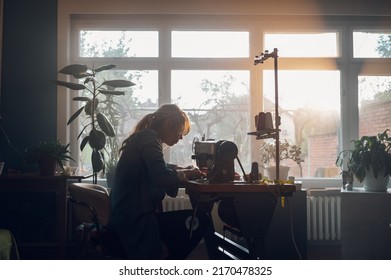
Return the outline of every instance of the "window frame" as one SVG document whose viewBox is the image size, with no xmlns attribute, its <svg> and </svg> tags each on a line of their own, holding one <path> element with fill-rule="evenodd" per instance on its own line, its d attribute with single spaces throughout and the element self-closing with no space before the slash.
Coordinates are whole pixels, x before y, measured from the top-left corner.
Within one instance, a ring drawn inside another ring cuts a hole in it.
<svg viewBox="0 0 391 280">
<path fill-rule="evenodd" d="M 95 25 L 100 24 L 116 30 L 120 26 L 131 26 L 133 30 L 157 30 L 159 34 L 159 56 L 155 58 L 126 58 L 115 60 L 118 70 L 127 65 L 129 69 L 146 70 L 159 70 L 159 99 L 161 103 L 170 102 L 171 70 L 201 70 L 206 68 L 212 70 L 250 70 L 250 80 L 251 116 L 260 111 L 263 106 L 262 101 L 262 70 L 273 69 L 273 63 L 266 63 L 261 67 L 253 67 L 254 56 L 264 51 L 263 46 L 265 33 L 277 32 L 281 33 L 320 32 L 338 32 L 338 57 L 324 58 L 279 58 L 279 69 L 293 70 L 339 70 L 341 75 L 341 106 L 340 110 L 341 126 L 340 150 L 349 148 L 351 144 L 350 139 L 358 138 L 358 94 L 357 77 L 364 73 L 368 75 L 391 75 L 389 65 L 391 58 L 353 58 L 353 31 L 362 29 L 378 31 L 384 27 L 375 26 L 373 17 L 364 16 L 360 17 L 352 17 L 328 16 L 323 19 L 328 27 L 323 27 L 311 16 L 296 16 L 288 17 L 292 20 L 288 26 L 283 24 L 287 21 L 286 17 L 274 16 L 218 16 L 193 15 L 184 17 L 180 15 L 71 15 L 70 36 L 71 37 L 67 59 L 68 63 L 86 63 L 90 58 L 79 58 L 75 55 L 77 28 L 91 28 Z M 229 59 L 225 58 L 171 58 L 171 30 L 212 31 L 249 31 L 250 57 Z M 302 178 L 303 187 L 340 187 L 341 178 Z M 101 64 L 107 61 L 113 62 L 113 58 L 99 58 L 91 60 L 96 64 Z M 59 110 L 62 119 L 66 119 L 72 109 L 68 103 L 68 110 Z M 256 139 L 251 141 L 252 158 L 256 153 Z M 66 138 L 75 139 L 75 133 L 67 132 Z M 391 18 L 386 18 L 386 23 L 391 23 Z M 77 150 L 79 145 L 70 149 Z"/>
</svg>

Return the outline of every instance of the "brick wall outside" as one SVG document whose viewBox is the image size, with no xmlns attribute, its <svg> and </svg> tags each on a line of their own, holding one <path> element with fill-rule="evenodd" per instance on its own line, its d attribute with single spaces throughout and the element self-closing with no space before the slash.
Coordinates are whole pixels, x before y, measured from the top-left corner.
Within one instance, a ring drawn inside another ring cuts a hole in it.
<svg viewBox="0 0 391 280">
<path fill-rule="evenodd" d="M 336 168 L 335 162 L 337 155 L 338 144 L 337 143 L 337 133 L 332 134 L 318 135 L 310 136 L 308 141 L 309 149 L 308 159 L 305 161 L 309 161 L 307 166 L 309 166 L 307 176 L 311 177 L 314 176 L 316 169 L 320 167 L 329 168 Z"/>
<path fill-rule="evenodd" d="M 303 175 L 306 177 L 310 177 L 314 176 L 315 172 L 318 167 L 335 168 L 335 162 L 337 155 L 338 142 L 337 141 L 337 133 L 332 134 L 316 135 L 308 137 L 308 156 L 303 164 Z M 391 101 L 386 102 L 370 103 L 363 105 L 360 109 L 360 114 L 359 135 L 376 135 L 381 132 L 382 132 L 387 128 L 391 129 Z"/>
<path fill-rule="evenodd" d="M 382 132 L 387 128 L 391 129 L 391 100 L 386 102 L 376 103 L 369 103 L 364 106 L 360 107 L 360 119 L 359 134 L 360 136 L 367 135 L 376 135 L 381 132 Z"/>
</svg>

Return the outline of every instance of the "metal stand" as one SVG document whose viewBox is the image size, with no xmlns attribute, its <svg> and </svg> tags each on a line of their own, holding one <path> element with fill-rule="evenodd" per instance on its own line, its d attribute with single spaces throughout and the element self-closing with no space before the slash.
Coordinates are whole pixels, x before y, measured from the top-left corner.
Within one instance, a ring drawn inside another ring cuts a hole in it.
<svg viewBox="0 0 391 280">
<path fill-rule="evenodd" d="M 275 139 L 276 153 L 276 180 L 279 180 L 280 159 L 279 156 L 279 147 L 280 143 L 279 136 L 279 127 L 281 123 L 280 123 L 278 95 L 278 52 L 277 48 L 274 48 L 273 52 L 270 53 L 266 50 L 258 56 L 255 57 L 254 61 L 254 65 L 256 65 L 260 63 L 263 64 L 265 60 L 266 60 L 271 57 L 274 58 L 274 67 L 275 89 L 275 132 L 272 137 Z M 258 139 L 268 138 L 266 137 L 260 137 L 259 133 L 255 133 L 258 137 Z M 254 133 L 250 133 L 248 134 L 252 134 Z"/>
</svg>

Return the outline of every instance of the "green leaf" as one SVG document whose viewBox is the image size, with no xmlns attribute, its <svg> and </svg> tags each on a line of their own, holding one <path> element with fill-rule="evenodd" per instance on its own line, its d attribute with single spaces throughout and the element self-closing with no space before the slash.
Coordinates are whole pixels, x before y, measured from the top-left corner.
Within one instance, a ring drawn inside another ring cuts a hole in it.
<svg viewBox="0 0 391 280">
<path fill-rule="evenodd" d="M 75 83 L 62 81 L 56 80 L 55 83 L 56 84 L 59 86 L 63 86 L 73 90 L 83 90 L 87 88 L 82 84 Z"/>
<path fill-rule="evenodd" d="M 89 68 L 85 65 L 79 64 L 73 64 L 66 66 L 59 71 L 59 73 L 65 74 L 68 75 L 75 75 L 86 72 L 88 69 Z"/>
<path fill-rule="evenodd" d="M 99 90 L 100 93 L 108 95 L 117 95 L 115 96 L 123 95 L 126 93 L 122 91 L 106 90 Z"/>
<path fill-rule="evenodd" d="M 80 150 L 83 151 L 84 148 L 89 141 L 89 136 L 86 136 L 86 138 L 85 136 L 81 142 L 80 146 Z"/>
<path fill-rule="evenodd" d="M 76 101 L 84 101 L 89 102 L 87 101 L 92 101 L 91 98 L 83 96 L 77 96 L 79 97 L 74 97 L 73 100 Z"/>
<path fill-rule="evenodd" d="M 97 99 L 93 99 L 96 101 L 94 102 L 93 101 L 93 100 L 88 101 L 85 106 L 85 113 L 90 116 L 93 115 L 98 106 L 99 101 Z M 93 102 L 94 103 L 94 107 L 93 104 Z"/>
<path fill-rule="evenodd" d="M 127 80 L 123 80 L 117 79 L 119 80 L 111 80 L 105 81 L 101 84 L 104 85 L 115 88 L 124 87 L 130 87 L 136 85 L 132 82 Z"/>
<path fill-rule="evenodd" d="M 74 119 L 76 119 L 80 114 L 83 110 L 85 106 L 83 106 L 77 110 L 70 118 L 67 123 L 67 125 L 68 125 L 74 121 Z"/>
<path fill-rule="evenodd" d="M 93 129 L 90 131 L 89 138 L 89 144 L 93 149 L 100 150 L 104 148 L 106 143 L 106 135 L 102 132 L 95 129 Z"/>
<path fill-rule="evenodd" d="M 103 168 L 104 163 L 102 158 L 101 155 L 98 150 L 94 149 L 93 149 L 91 157 L 91 161 L 94 173 L 100 172 Z"/>
<path fill-rule="evenodd" d="M 102 130 L 107 136 L 114 137 L 115 135 L 115 133 L 112 125 L 108 120 L 105 115 L 101 114 L 103 113 L 98 113 L 96 117 L 97 117 L 97 121 L 99 125 Z"/>
<path fill-rule="evenodd" d="M 105 70 L 109 70 L 114 68 L 117 66 L 113 64 L 107 64 L 109 65 L 104 65 L 99 67 L 95 69 L 95 72 L 100 72 Z"/>
</svg>

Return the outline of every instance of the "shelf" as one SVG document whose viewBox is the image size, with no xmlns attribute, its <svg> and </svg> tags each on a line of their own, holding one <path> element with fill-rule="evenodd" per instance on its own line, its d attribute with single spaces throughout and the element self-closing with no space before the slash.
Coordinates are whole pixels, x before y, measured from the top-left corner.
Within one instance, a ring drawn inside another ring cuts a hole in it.
<svg viewBox="0 0 391 280">
<path fill-rule="evenodd" d="M 251 135 L 257 136 L 256 138 L 257 140 L 262 139 L 267 139 L 271 138 L 275 139 L 278 131 L 277 129 L 264 129 L 266 130 L 262 130 L 253 132 L 249 132 L 246 134 Z"/>
</svg>

